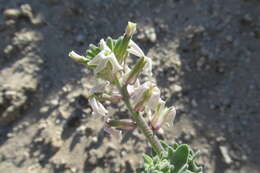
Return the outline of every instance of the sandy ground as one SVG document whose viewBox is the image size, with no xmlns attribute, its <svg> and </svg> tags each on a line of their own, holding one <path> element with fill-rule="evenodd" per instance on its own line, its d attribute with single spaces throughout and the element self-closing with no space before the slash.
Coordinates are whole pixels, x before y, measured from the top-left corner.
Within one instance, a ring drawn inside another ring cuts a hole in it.
<svg viewBox="0 0 260 173">
<path fill-rule="evenodd" d="M 88 173 L 119 172 L 132 173 L 142 162 L 141 154 L 150 150 L 144 138 L 137 130 L 126 134 L 122 142 L 104 133 L 102 121 L 91 116 L 86 95 L 95 82 L 90 71 L 69 59 L 67 55 L 70 50 L 75 50 L 83 54 L 88 45 L 108 36 L 117 37 L 122 34 L 127 23 L 130 20 L 138 23 L 138 33 L 134 38 L 154 61 L 154 73 L 164 98 L 169 98 L 169 104 L 174 104 L 178 110 L 174 129 L 169 129 L 160 137 L 169 142 L 174 140 L 183 143 L 188 143 L 196 150 L 201 150 L 200 164 L 204 164 L 204 173 L 258 173 L 260 168 L 260 118 L 259 114 L 260 96 L 260 1 L 256 0 L 147 0 L 122 1 L 118 0 L 36 0 L 0 0 L 0 160 L 0 173 Z"/>
</svg>

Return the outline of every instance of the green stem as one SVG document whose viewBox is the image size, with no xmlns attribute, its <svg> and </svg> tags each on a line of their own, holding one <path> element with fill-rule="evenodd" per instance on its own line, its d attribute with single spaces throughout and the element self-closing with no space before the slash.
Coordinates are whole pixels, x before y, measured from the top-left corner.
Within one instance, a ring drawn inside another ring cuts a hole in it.
<svg viewBox="0 0 260 173">
<path fill-rule="evenodd" d="M 136 123 L 138 128 L 142 131 L 147 139 L 151 145 L 154 151 L 158 154 L 162 152 L 164 150 L 159 140 L 148 125 L 146 121 L 143 116 L 139 114 L 140 113 L 134 111 L 130 102 L 129 95 L 127 89 L 126 85 L 125 87 L 124 85 L 123 88 L 118 80 L 116 80 L 116 84 L 118 89 L 122 95 L 123 96 L 123 100 L 131 114 L 133 119 Z"/>
</svg>

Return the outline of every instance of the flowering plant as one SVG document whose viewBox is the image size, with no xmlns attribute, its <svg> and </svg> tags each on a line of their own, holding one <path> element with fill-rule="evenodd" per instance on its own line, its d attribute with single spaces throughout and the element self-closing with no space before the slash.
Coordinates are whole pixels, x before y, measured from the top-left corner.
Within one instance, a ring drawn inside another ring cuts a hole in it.
<svg viewBox="0 0 260 173">
<path fill-rule="evenodd" d="M 128 22 L 124 35 L 117 39 L 113 39 L 109 37 L 105 40 L 101 39 L 98 46 L 91 44 L 87 50 L 85 56 L 79 55 L 73 51 L 69 52 L 69 57 L 87 66 L 87 68 L 94 70 L 95 77 L 103 80 L 104 82 L 96 85 L 90 92 L 89 99 L 89 103 L 93 110 L 92 114 L 96 116 L 101 116 L 104 120 L 104 130 L 110 134 L 120 138 L 122 134 L 122 130 L 132 130 L 139 128 L 143 133 L 151 146 L 156 155 L 152 156 L 144 155 L 144 168 L 139 170 L 142 172 L 164 172 L 175 173 L 202 172 L 197 166 L 194 161 L 193 151 L 186 145 L 169 146 L 159 140 L 155 134 L 155 131 L 162 130 L 162 126 L 167 125 L 172 126 L 176 113 L 175 106 L 167 107 L 165 101 L 160 98 L 160 90 L 152 79 L 152 59 L 144 54 L 143 50 L 131 39 L 136 31 L 136 23 Z M 128 109 L 130 114 L 129 119 L 114 119 L 107 109 L 102 104 L 103 101 L 109 101 L 113 103 L 117 103 L 123 101 Z M 128 67 L 127 60 L 131 55 L 138 57 L 136 64 L 131 67 Z M 141 84 L 139 78 L 142 72 L 149 80 Z M 116 91 L 106 92 L 108 87 L 117 89 Z"/>
</svg>

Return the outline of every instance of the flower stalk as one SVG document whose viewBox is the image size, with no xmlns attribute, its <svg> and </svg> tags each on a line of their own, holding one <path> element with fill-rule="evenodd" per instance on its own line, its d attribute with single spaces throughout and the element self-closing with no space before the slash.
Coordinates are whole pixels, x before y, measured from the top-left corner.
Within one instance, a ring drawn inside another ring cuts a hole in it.
<svg viewBox="0 0 260 173">
<path fill-rule="evenodd" d="M 130 97 L 128 93 L 126 85 L 122 86 L 118 80 L 116 80 L 116 85 L 122 96 L 122 98 L 131 115 L 133 119 L 136 123 L 138 128 L 143 132 L 146 138 L 151 145 L 154 151 L 158 154 L 162 152 L 164 150 L 158 138 L 153 132 L 142 115 L 135 111 L 134 110 L 130 102 Z"/>
</svg>

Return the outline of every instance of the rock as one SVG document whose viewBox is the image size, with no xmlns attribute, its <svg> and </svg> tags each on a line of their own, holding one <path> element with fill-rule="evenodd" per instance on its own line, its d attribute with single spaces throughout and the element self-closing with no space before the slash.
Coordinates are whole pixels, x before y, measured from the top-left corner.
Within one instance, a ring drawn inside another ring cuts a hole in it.
<svg viewBox="0 0 260 173">
<path fill-rule="evenodd" d="M 145 31 L 145 35 L 146 34 L 148 39 L 149 39 L 150 42 L 155 43 L 157 38 L 157 36 L 154 28 L 153 27 L 149 27 L 151 28 L 147 28 Z"/>
<path fill-rule="evenodd" d="M 14 48 L 12 45 L 7 45 L 5 49 L 4 47 L 4 51 L 3 51 L 6 56 L 8 56 L 13 52 Z"/>
<path fill-rule="evenodd" d="M 98 140 L 99 139 L 95 136 L 93 136 L 91 140 L 92 142 L 96 143 Z"/>
<path fill-rule="evenodd" d="M 15 19 L 21 16 L 22 13 L 21 12 L 19 9 L 8 9 L 4 10 L 3 14 L 5 18 L 10 18 Z"/>
<path fill-rule="evenodd" d="M 137 35 L 137 39 L 141 40 L 141 41 L 145 42 L 149 41 L 150 42 L 155 43 L 157 39 L 157 34 L 156 36 L 155 28 L 151 26 L 145 26 L 145 27 L 141 29 L 139 34 Z"/>
<path fill-rule="evenodd" d="M 51 105 L 54 106 L 58 106 L 59 104 L 59 100 L 57 99 L 52 99 L 50 102 Z"/>
<path fill-rule="evenodd" d="M 171 92 L 173 93 L 177 92 L 181 92 L 182 91 L 182 87 L 179 85 L 175 84 L 175 85 L 170 86 Z"/>
<path fill-rule="evenodd" d="M 224 162 L 229 165 L 232 163 L 232 160 L 228 152 L 228 150 L 227 146 L 220 146 L 219 148 L 223 158 Z"/>
<path fill-rule="evenodd" d="M 34 18 L 33 17 L 32 9 L 30 5 L 31 4 L 23 4 L 22 6 L 21 4 L 20 10 L 21 14 L 28 17 L 30 19 Z"/>
<path fill-rule="evenodd" d="M 241 19 L 242 24 L 252 24 L 253 23 L 253 19 L 251 15 L 249 14 L 247 14 L 243 16 L 242 21 Z"/>
<path fill-rule="evenodd" d="M 35 25 L 42 24 L 43 22 L 42 16 L 40 15 L 35 16 L 32 11 L 32 9 L 30 5 L 31 4 L 22 4 L 20 8 L 21 9 L 6 9 L 3 13 L 6 19 L 15 19 L 15 20 L 19 18 L 20 17 L 27 17 L 30 21 L 31 23 Z"/>
<path fill-rule="evenodd" d="M 45 114 L 43 113 L 47 113 L 49 110 L 49 106 L 44 106 L 40 108 L 40 113 Z"/>
</svg>

